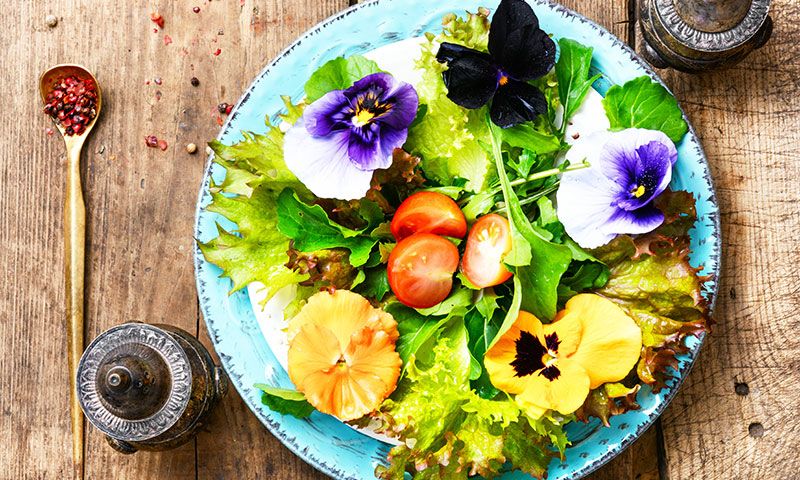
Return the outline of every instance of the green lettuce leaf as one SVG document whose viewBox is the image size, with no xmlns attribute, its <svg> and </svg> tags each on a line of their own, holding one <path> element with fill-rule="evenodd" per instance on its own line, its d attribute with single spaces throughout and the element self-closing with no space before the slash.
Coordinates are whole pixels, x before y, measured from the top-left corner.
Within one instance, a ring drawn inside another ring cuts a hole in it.
<svg viewBox="0 0 800 480">
<path fill-rule="evenodd" d="M 389 457 L 390 465 L 376 468 L 376 475 L 383 479 L 401 480 L 405 472 L 413 472 L 415 479 L 466 479 L 474 474 L 490 479 L 506 471 L 506 463 L 537 478 L 543 478 L 548 463 L 557 453 L 550 449 L 550 435 L 538 433 L 533 424 L 546 432 L 560 431 L 560 426 L 529 421 L 517 405 L 509 399 L 491 400 L 481 398 L 469 388 L 468 375 L 470 361 L 465 331 L 461 327 L 449 329 L 432 348 L 433 360 L 425 370 L 413 363 L 393 395 L 370 417 L 360 420 L 365 424 L 377 425 L 378 431 L 401 439 L 404 443 L 392 449 Z"/>
<path fill-rule="evenodd" d="M 339 247 L 345 248 L 350 251 L 349 262 L 354 267 L 359 267 L 366 263 L 377 240 L 363 234 L 365 230 L 353 230 L 334 223 L 320 205 L 309 205 L 299 200 L 296 193 L 290 189 L 285 189 L 279 196 L 277 202 L 277 226 L 280 233 L 293 240 L 294 247 L 302 252 L 311 252 Z"/>
<path fill-rule="evenodd" d="M 262 403 L 272 410 L 283 415 L 291 415 L 297 418 L 306 418 L 312 414 L 315 410 L 307 401 L 302 393 L 292 390 L 278 388 L 263 384 L 255 384 L 254 387 L 262 391 Z"/>
<path fill-rule="evenodd" d="M 422 157 L 422 167 L 426 176 L 442 185 L 453 185 L 458 178 L 466 180 L 465 190 L 478 193 L 494 180 L 494 169 L 490 159 L 477 140 L 488 140 L 488 130 L 484 121 L 485 109 L 467 110 L 455 104 L 446 97 L 447 91 L 442 78 L 442 73 L 447 67 L 435 60 L 440 42 L 452 42 L 483 51 L 487 49 L 489 28 L 488 11 L 482 9 L 479 13 L 462 18 L 452 15 L 445 18 L 443 32 L 437 36 L 426 34 L 426 40 L 422 45 L 422 53 L 416 64 L 422 79 L 416 86 L 420 99 L 420 103 L 425 105 L 426 113 L 410 127 L 406 148 L 415 155 Z"/>
<path fill-rule="evenodd" d="M 267 121 L 267 132 L 263 134 L 243 132 L 243 140 L 232 145 L 226 145 L 214 140 L 209 145 L 215 153 L 215 162 L 227 169 L 223 183 L 210 185 L 212 201 L 207 209 L 223 216 L 238 225 L 235 229 L 228 231 L 218 226 L 219 236 L 211 241 L 197 243 L 206 260 L 222 269 L 222 276 L 230 278 L 233 282 L 232 294 L 255 281 L 263 283 L 267 289 L 267 299 L 284 286 L 298 283 L 308 279 L 307 275 L 298 274 L 283 266 L 288 260 L 289 240 L 277 231 L 277 211 L 275 206 L 279 192 L 288 186 L 300 192 L 306 192 L 305 188 L 286 167 L 283 158 L 283 133 Z M 287 113 L 280 115 L 279 119 L 293 124 L 302 114 L 303 105 L 293 105 L 288 98 L 284 97 Z"/>
<path fill-rule="evenodd" d="M 312 103 L 326 94 L 334 90 L 341 90 L 349 88 L 357 81 L 370 74 L 382 71 L 375 62 L 357 54 L 347 57 L 339 57 L 329 61 L 313 73 L 304 87 L 308 103 Z"/>
<path fill-rule="evenodd" d="M 589 79 L 589 71 L 591 63 L 593 48 L 585 46 L 574 40 L 563 38 L 558 41 L 560 55 L 555 67 L 556 75 L 558 79 L 558 90 L 560 102 L 564 109 L 562 124 L 562 132 L 566 129 L 569 120 L 579 108 L 592 85 L 602 75 L 598 74 Z"/>
<path fill-rule="evenodd" d="M 651 80 L 649 76 L 643 76 L 632 80 L 621 86 L 615 85 L 609 89 L 603 101 L 604 107 L 613 131 L 629 128 L 640 128 L 662 131 L 677 144 L 688 131 L 688 126 L 685 120 L 676 100 L 664 86 Z"/>
</svg>

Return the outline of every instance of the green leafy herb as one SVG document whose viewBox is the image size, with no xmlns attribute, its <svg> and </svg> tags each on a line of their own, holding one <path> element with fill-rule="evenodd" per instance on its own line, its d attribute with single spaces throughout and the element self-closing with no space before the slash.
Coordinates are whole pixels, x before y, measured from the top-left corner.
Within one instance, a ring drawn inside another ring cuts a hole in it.
<svg viewBox="0 0 800 480">
<path fill-rule="evenodd" d="M 531 224 L 524 212 L 506 174 L 502 156 L 499 135 L 492 134 L 492 143 L 498 174 L 506 205 L 512 237 L 512 249 L 503 261 L 515 268 L 515 290 L 520 291 L 522 309 L 531 313 L 544 321 L 549 321 L 555 316 L 557 304 L 557 288 L 561 277 L 566 271 L 572 259 L 572 253 L 568 247 L 548 242 Z M 500 330 L 502 335 L 516 319 L 516 313 L 512 319 L 507 317 Z M 497 129 L 489 122 L 493 132 Z M 520 285 L 517 289 L 517 281 Z"/>
<path fill-rule="evenodd" d="M 415 364 L 411 366 L 395 392 L 371 417 L 361 421 L 379 425 L 377 431 L 404 439 L 406 443 L 392 449 L 390 456 L 390 466 L 377 468 L 376 474 L 381 479 L 402 480 L 405 471 L 414 472 L 414 479 L 466 479 L 471 475 L 477 474 L 487 478 L 494 478 L 502 472 L 506 464 L 540 478 L 555 453 L 548 448 L 550 435 L 538 433 L 532 425 L 537 425 L 543 430 L 561 431 L 555 424 L 547 425 L 529 421 L 512 400 L 488 400 L 480 397 L 470 389 L 468 376 L 470 361 L 465 332 L 463 326 L 459 329 L 449 329 L 448 335 L 442 336 L 432 349 L 434 359 L 425 370 Z"/>
<path fill-rule="evenodd" d="M 313 102 L 330 92 L 334 90 L 342 90 L 351 87 L 354 83 L 367 75 L 381 71 L 376 63 L 359 55 L 353 55 L 348 57 L 339 57 L 329 61 L 313 73 L 305 85 L 305 91 L 308 102 Z"/>
<path fill-rule="evenodd" d="M 322 208 L 318 205 L 308 205 L 299 200 L 295 192 L 287 188 L 278 196 L 277 209 L 278 222 L 277 226 L 281 233 L 294 241 L 294 247 L 303 252 L 313 252 L 319 250 L 341 247 L 350 250 L 349 262 L 356 268 L 366 263 L 377 240 L 366 235 L 363 235 L 364 231 L 352 230 L 332 222 Z"/>
<path fill-rule="evenodd" d="M 390 290 L 390 286 L 388 282 L 388 277 L 386 268 L 380 267 L 367 269 L 365 272 L 365 279 L 356 290 L 359 293 L 380 303 Z"/>
<path fill-rule="evenodd" d="M 554 135 L 548 133 L 544 133 L 535 128 L 532 124 L 526 123 L 513 127 L 500 130 L 502 140 L 507 143 L 510 147 L 517 147 L 522 148 L 537 155 L 540 155 L 557 152 L 561 147 L 561 141 Z"/>
<path fill-rule="evenodd" d="M 307 401 L 302 393 L 292 390 L 278 388 L 263 384 L 255 384 L 254 387 L 262 391 L 262 403 L 274 411 L 283 415 L 290 415 L 299 418 L 306 418 L 312 414 L 315 410 Z"/>
<path fill-rule="evenodd" d="M 561 38 L 559 42 L 560 56 L 555 68 L 556 75 L 558 79 L 558 90 L 559 98 L 564 110 L 562 122 L 561 133 L 565 131 L 570 119 L 579 108 L 592 85 L 602 75 L 598 74 L 589 79 L 589 73 L 593 49 L 571 39 Z"/>
<path fill-rule="evenodd" d="M 662 131 L 676 143 L 680 141 L 689 129 L 676 100 L 663 85 L 652 81 L 647 75 L 632 80 L 621 86 L 617 85 L 610 88 L 603 101 L 606 112 L 613 130 L 620 130 L 628 128 L 640 128 Z"/>
</svg>

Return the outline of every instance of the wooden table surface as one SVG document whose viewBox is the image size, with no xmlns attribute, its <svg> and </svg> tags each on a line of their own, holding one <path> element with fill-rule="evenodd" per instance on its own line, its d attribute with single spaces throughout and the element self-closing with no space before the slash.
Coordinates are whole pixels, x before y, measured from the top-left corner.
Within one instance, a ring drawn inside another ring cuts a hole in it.
<svg viewBox="0 0 800 480">
<path fill-rule="evenodd" d="M 0 479 L 50 479 L 71 477 L 63 281 L 62 226 L 65 157 L 61 139 L 44 133 L 50 122 L 42 113 L 36 86 L 39 73 L 55 63 L 80 62 L 96 73 L 105 94 L 105 110 L 85 148 L 83 175 L 87 210 L 86 301 L 87 342 L 106 329 L 127 320 L 171 324 L 195 333 L 210 347 L 197 304 L 192 258 L 194 210 L 205 161 L 204 144 L 218 132 L 216 105 L 234 101 L 268 61 L 308 27 L 348 6 L 348 0 L 223 0 L 167 1 L 44 0 L 15 2 L 0 18 L 0 71 L 11 105 L 0 144 L 0 362 Z M 693 76 L 663 70 L 662 74 L 687 112 L 706 149 L 716 183 L 724 237 L 724 263 L 715 328 L 692 373 L 660 421 L 634 445 L 590 478 L 614 480 L 641 479 L 800 479 L 800 261 L 800 31 L 800 8 L 795 0 L 773 0 L 775 31 L 770 44 L 731 71 Z M 323 477 L 274 440 L 233 390 L 194 441 L 167 453 L 116 454 L 96 430 L 87 427 L 85 477 L 91 479 L 313 479 Z M 641 42 L 631 18 L 637 10 L 625 0 L 570 0 L 565 3 L 640 49 Z M 167 151 L 145 147 L 143 137 L 152 133 L 170 142 Z M 157 9 L 166 20 L 165 30 L 155 33 L 148 14 Z M 200 153 L 190 156 L 183 147 L 193 141 Z M 49 29 L 44 19 L 53 14 L 59 25 Z M 201 80 L 198 88 L 189 84 L 192 76 Z"/>
</svg>

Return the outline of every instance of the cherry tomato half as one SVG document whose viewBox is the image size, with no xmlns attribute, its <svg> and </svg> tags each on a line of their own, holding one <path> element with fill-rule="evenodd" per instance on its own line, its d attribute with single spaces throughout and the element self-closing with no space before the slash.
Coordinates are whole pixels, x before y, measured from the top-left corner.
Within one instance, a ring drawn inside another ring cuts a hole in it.
<svg viewBox="0 0 800 480">
<path fill-rule="evenodd" d="M 443 301 L 450 293 L 453 282 L 453 275 L 458 268 L 459 254 L 455 245 L 445 238 L 430 233 L 418 233 L 401 240 L 390 254 L 387 268 L 390 287 L 400 302 L 412 308 L 429 308 Z"/>
<path fill-rule="evenodd" d="M 505 217 L 497 214 L 490 214 L 482 217 L 472 226 L 468 236 L 461 268 L 468 280 L 478 287 L 483 288 L 498 285 L 509 279 L 513 274 L 504 266 L 503 257 L 512 249 L 512 244 L 509 223 Z"/>
<path fill-rule="evenodd" d="M 449 197 L 440 193 L 423 191 L 410 196 L 398 208 L 391 223 L 391 231 L 395 238 L 399 241 L 415 233 L 428 233 L 457 238 L 463 238 L 467 230 L 467 225 L 464 215 L 456 203 Z"/>
</svg>

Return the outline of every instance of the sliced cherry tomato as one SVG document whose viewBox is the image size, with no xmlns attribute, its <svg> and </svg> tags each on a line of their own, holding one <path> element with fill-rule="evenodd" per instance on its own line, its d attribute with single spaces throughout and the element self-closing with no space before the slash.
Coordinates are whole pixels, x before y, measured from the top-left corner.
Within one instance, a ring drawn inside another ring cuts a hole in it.
<svg viewBox="0 0 800 480">
<path fill-rule="evenodd" d="M 453 275 L 458 268 L 459 254 L 455 244 L 444 238 L 430 233 L 418 233 L 401 240 L 390 254 L 387 268 L 390 287 L 400 302 L 412 308 L 429 308 L 443 301 L 451 291 L 453 282 Z"/>
<path fill-rule="evenodd" d="M 478 287 L 483 288 L 498 285 L 509 279 L 513 274 L 504 266 L 503 257 L 512 249 L 512 244 L 509 223 L 505 217 L 497 214 L 490 214 L 482 217 L 472 226 L 468 236 L 461 268 L 468 280 Z"/>
<path fill-rule="evenodd" d="M 391 223 L 391 231 L 395 238 L 399 241 L 415 233 L 428 233 L 457 238 L 463 238 L 467 231 L 467 225 L 464 215 L 456 203 L 449 197 L 440 193 L 423 191 L 410 196 L 398 208 Z"/>
</svg>

